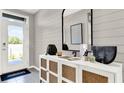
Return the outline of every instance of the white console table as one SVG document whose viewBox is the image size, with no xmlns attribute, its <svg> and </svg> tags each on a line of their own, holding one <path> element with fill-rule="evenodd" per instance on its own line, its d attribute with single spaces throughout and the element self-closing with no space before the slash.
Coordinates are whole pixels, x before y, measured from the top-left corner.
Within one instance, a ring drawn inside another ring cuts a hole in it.
<svg viewBox="0 0 124 93">
<path fill-rule="evenodd" d="M 96 62 L 93 63 L 91 62 L 79 60 L 77 61 L 70 61 L 66 59 L 61 58 L 57 56 L 44 55 L 40 55 L 39 57 L 40 69 L 40 78 L 41 82 L 52 83 L 121 83 L 123 82 L 122 73 L 123 72 L 122 68 L 122 64 L 120 63 L 114 62 L 110 64 L 104 64 Z"/>
</svg>

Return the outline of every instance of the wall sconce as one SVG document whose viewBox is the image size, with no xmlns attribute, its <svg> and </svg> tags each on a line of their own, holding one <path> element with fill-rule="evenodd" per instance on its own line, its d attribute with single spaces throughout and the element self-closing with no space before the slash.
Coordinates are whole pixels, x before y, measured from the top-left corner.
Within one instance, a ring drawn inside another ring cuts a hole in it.
<svg viewBox="0 0 124 93">
<path fill-rule="evenodd" d="M 88 22 L 91 22 L 91 13 L 88 13 Z"/>
</svg>

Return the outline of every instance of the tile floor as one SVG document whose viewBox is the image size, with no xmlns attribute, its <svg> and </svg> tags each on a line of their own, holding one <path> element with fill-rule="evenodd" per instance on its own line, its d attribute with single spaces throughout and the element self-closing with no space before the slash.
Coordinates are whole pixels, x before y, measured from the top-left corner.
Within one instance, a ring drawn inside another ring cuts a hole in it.
<svg viewBox="0 0 124 93">
<path fill-rule="evenodd" d="M 0 79 L 0 83 L 40 83 L 39 76 L 39 72 L 36 70 L 32 68 L 33 69 L 29 69 L 30 72 L 31 70 L 31 73 L 23 76 L 21 76 L 7 80 L 8 81 L 1 81 Z"/>
</svg>

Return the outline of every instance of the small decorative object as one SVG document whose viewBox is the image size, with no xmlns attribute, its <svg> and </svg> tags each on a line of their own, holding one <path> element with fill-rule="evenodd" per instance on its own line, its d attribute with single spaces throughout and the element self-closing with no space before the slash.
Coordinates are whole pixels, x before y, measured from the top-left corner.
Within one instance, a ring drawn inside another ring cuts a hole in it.
<svg viewBox="0 0 124 93">
<path fill-rule="evenodd" d="M 88 55 L 88 61 L 93 62 L 95 62 L 95 57 L 91 51 Z"/>
<path fill-rule="evenodd" d="M 86 50 L 83 56 L 88 56 L 88 50 Z"/>
<path fill-rule="evenodd" d="M 57 49 L 55 45 L 53 44 L 49 44 L 47 48 L 47 53 L 46 54 L 52 55 L 56 55 L 57 51 Z"/>
<path fill-rule="evenodd" d="M 84 56 L 84 55 L 87 50 L 87 44 L 80 44 L 80 57 Z"/>
<path fill-rule="evenodd" d="M 117 52 L 117 47 L 115 46 L 94 46 L 92 47 L 93 53 L 94 57 L 95 55 L 95 60 L 98 62 L 106 64 L 109 64 L 113 62 L 116 56 Z"/>
<path fill-rule="evenodd" d="M 95 56 L 90 56 L 90 62 L 95 62 Z"/>
<path fill-rule="evenodd" d="M 63 50 L 69 50 L 69 49 L 67 44 L 63 44 Z"/>
<path fill-rule="evenodd" d="M 62 56 L 62 52 L 57 52 L 57 56 Z"/>
</svg>

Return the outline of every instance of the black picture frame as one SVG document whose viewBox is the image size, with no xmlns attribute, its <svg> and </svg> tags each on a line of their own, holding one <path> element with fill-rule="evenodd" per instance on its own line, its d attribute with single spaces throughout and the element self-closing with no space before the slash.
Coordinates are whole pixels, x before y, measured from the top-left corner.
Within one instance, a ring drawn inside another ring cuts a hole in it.
<svg viewBox="0 0 124 93">
<path fill-rule="evenodd" d="M 78 24 L 74 24 L 70 26 L 70 36 L 71 44 L 74 45 L 79 45 L 83 43 L 83 28 L 82 23 L 76 23 Z M 71 31 L 74 31 L 73 28 L 74 27 L 76 26 L 80 26 L 80 42 L 78 43 L 74 43 L 72 39 L 73 39 L 72 35 L 73 37 L 72 33 L 74 33 Z"/>
</svg>

